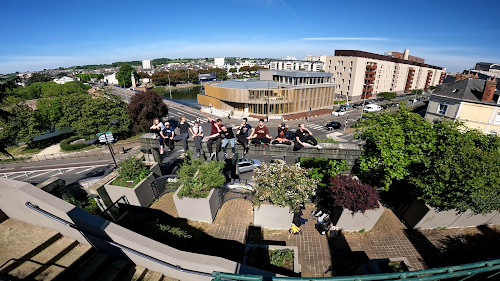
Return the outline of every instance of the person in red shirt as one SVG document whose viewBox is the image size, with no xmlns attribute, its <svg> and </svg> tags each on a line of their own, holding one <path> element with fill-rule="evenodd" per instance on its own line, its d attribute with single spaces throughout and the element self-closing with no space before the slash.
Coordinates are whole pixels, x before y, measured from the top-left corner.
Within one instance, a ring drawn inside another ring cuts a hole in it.
<svg viewBox="0 0 500 281">
<path fill-rule="evenodd" d="M 219 134 L 218 136 L 211 138 L 207 141 L 207 146 L 210 157 L 211 160 L 216 159 L 218 159 L 218 155 L 221 151 L 221 144 L 222 140 Z M 211 124 L 212 125 L 211 134 L 211 135 L 215 135 L 220 133 L 221 132 L 221 128 L 222 120 L 218 119 L 215 121 L 210 118 L 208 114 L 201 109 L 201 113 L 202 111 Z M 212 148 L 212 144 L 215 142 L 216 144 L 216 152 L 213 152 Z"/>
<path fill-rule="evenodd" d="M 268 128 L 264 125 L 264 120 L 260 118 L 259 122 L 259 126 L 255 129 L 254 133 L 251 137 L 251 141 L 252 143 L 257 145 L 262 143 L 265 146 L 271 142 L 272 137 L 270 135 L 269 137 L 269 132 Z"/>
</svg>

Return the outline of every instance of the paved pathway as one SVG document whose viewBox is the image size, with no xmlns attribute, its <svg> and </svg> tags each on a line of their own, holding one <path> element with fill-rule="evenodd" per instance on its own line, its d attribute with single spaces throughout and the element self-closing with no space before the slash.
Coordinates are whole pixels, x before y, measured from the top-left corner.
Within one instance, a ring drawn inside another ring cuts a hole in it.
<svg viewBox="0 0 500 281">
<path fill-rule="evenodd" d="M 309 213 L 316 207 L 312 204 L 307 205 L 302 218 L 309 220 L 301 227 L 303 235 L 290 235 L 287 230 L 264 230 L 253 226 L 253 214 L 252 203 L 243 199 L 229 200 L 220 210 L 213 224 L 198 222 L 177 218 L 177 213 L 172 199 L 173 193 L 169 193 L 157 200 L 149 210 L 132 214 L 124 220 L 123 224 L 140 233 L 148 235 L 144 231 L 146 222 L 157 220 L 164 224 L 180 227 L 194 236 L 186 244 L 164 240 L 159 241 L 183 250 L 219 256 L 238 262 L 242 262 L 245 243 L 250 243 L 297 246 L 299 250 L 299 261 L 302 266 L 302 277 L 322 277 L 351 275 L 363 264 L 372 259 L 395 257 L 407 257 L 411 269 L 416 270 L 474 262 L 482 259 L 500 256 L 500 225 L 480 227 L 415 231 L 408 229 L 394 214 L 390 209 L 386 209 L 375 227 L 370 232 L 345 232 L 333 239 L 320 234 L 315 230 L 315 220 Z"/>
</svg>

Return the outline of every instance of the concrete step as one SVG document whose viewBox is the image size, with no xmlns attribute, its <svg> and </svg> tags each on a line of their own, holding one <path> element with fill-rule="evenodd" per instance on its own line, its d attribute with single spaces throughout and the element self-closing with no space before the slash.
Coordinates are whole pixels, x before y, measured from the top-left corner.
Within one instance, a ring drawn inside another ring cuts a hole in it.
<svg viewBox="0 0 500 281">
<path fill-rule="evenodd" d="M 66 237 L 62 237 L 56 241 L 28 260 L 8 273 L 10 275 L 16 277 L 20 279 L 28 279 L 29 276 L 36 276 L 43 271 L 53 264 L 65 255 L 75 247 L 79 243 L 73 239 Z"/>
<path fill-rule="evenodd" d="M 162 281 L 163 279 L 163 275 L 161 273 L 150 271 L 148 271 L 145 276 L 144 275 L 143 281 Z"/>
<path fill-rule="evenodd" d="M 108 253 L 99 252 L 88 260 L 88 261 L 79 268 L 75 274 L 67 280 L 77 281 L 94 280 L 98 278 L 90 278 L 93 277 L 97 277 L 102 271 L 102 269 L 107 267 L 114 259 Z"/>
<path fill-rule="evenodd" d="M 24 222 L 12 219 L 8 219 L 0 223 L 0 273 L 7 273 L 13 270 L 42 251 L 49 246 L 62 237 L 62 235 L 55 231 L 28 224 Z"/>
<path fill-rule="evenodd" d="M 63 281 L 63 276 L 65 273 L 72 272 L 76 268 L 83 264 L 94 252 L 93 247 L 89 245 L 79 244 L 60 259 L 33 278 L 39 281 L 50 281 L 58 279 Z"/>
<path fill-rule="evenodd" d="M 122 276 L 127 273 L 131 265 L 131 263 L 125 260 L 119 259 L 118 259 L 113 262 L 99 278 L 97 281 L 105 281 L 118 280 L 122 280 Z"/>
<path fill-rule="evenodd" d="M 137 281 L 142 280 L 148 270 L 144 267 L 136 265 L 136 266 L 131 268 L 128 273 L 127 273 L 123 279 L 125 281 Z"/>
</svg>

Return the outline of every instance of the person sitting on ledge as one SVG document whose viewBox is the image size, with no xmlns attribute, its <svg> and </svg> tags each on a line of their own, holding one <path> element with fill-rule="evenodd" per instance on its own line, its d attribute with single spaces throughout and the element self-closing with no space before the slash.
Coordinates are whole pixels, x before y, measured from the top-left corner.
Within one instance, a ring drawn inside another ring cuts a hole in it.
<svg viewBox="0 0 500 281">
<path fill-rule="evenodd" d="M 269 137 L 269 132 L 268 128 L 264 125 L 264 119 L 260 119 L 259 121 L 259 125 L 255 130 L 253 136 L 249 137 L 251 138 L 251 142 L 257 145 L 262 143 L 265 148 L 271 141 L 272 137 L 270 135 Z"/>
<path fill-rule="evenodd" d="M 161 131 L 166 128 L 165 127 L 164 124 L 160 122 L 159 118 L 155 118 L 153 121 L 153 125 L 149 128 L 152 130 L 153 130 L 153 139 L 155 139 L 159 136 L 160 150 L 160 154 L 163 154 L 163 138 L 161 135 Z"/>
<path fill-rule="evenodd" d="M 285 123 L 281 123 L 281 124 L 278 128 L 278 135 L 275 140 L 273 140 L 272 144 L 282 144 L 291 145 L 291 141 L 286 138 L 286 133 L 289 127 L 288 125 L 285 125 Z"/>
<path fill-rule="evenodd" d="M 317 142 L 310 130 L 305 127 L 305 124 L 299 124 L 299 130 L 296 131 L 295 135 L 296 141 L 295 139 L 294 151 L 297 151 L 306 146 L 314 146 L 318 149 L 322 149 L 322 148 Z"/>
</svg>

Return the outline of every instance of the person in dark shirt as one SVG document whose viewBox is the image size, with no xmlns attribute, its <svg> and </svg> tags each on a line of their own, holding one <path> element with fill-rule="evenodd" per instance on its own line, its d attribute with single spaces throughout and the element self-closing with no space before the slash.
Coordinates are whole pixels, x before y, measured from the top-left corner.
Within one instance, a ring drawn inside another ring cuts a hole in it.
<svg viewBox="0 0 500 281">
<path fill-rule="evenodd" d="M 296 141 L 295 139 L 294 151 L 300 150 L 302 147 L 307 146 L 314 146 L 318 149 L 322 149 L 322 147 L 318 145 L 318 144 L 312 133 L 306 128 L 304 124 L 299 124 L 299 130 L 296 131 L 295 136 Z"/>
<path fill-rule="evenodd" d="M 252 143 L 257 145 L 262 143 L 265 146 L 271 142 L 272 137 L 270 135 L 269 137 L 269 132 L 268 128 L 264 125 L 264 120 L 260 118 L 259 122 L 259 126 L 255 129 L 253 136 L 251 136 L 252 142 Z"/>
<path fill-rule="evenodd" d="M 174 143 L 173 139 L 175 135 L 174 130 L 171 126 L 169 122 L 165 122 L 164 127 L 164 128 L 160 133 L 162 137 L 167 148 L 171 151 L 174 149 Z"/>
<path fill-rule="evenodd" d="M 218 154 L 220 153 L 221 149 L 221 139 L 220 135 L 208 139 L 207 146 L 210 156 L 211 161 L 212 160 L 214 159 L 218 159 Z M 221 129 L 220 127 L 223 120 L 219 119 L 215 121 L 210 118 L 207 113 L 202 110 L 201 108 L 201 112 L 203 112 L 208 120 L 211 124 L 212 127 L 211 132 L 211 136 L 220 133 Z M 212 144 L 215 142 L 216 144 L 216 152 L 213 152 L 212 148 Z"/>
<path fill-rule="evenodd" d="M 235 153 L 235 136 L 231 127 L 228 127 L 224 125 L 221 125 L 221 129 L 220 133 L 213 135 L 209 136 L 208 139 L 210 139 L 219 136 L 223 139 L 222 144 L 222 149 L 224 153 L 224 158 L 222 159 L 226 159 L 227 157 L 226 147 L 229 142 L 231 145 L 232 153 L 232 157 L 234 157 Z"/>
<path fill-rule="evenodd" d="M 273 140 L 272 144 L 282 144 L 291 145 L 291 141 L 286 138 L 286 133 L 289 127 L 288 125 L 285 125 L 285 123 L 281 123 L 281 124 L 278 128 L 278 135 L 275 140 Z"/>
<path fill-rule="evenodd" d="M 244 149 L 244 156 L 248 151 L 248 144 L 250 137 L 254 133 L 255 129 L 251 127 L 248 123 L 247 117 L 242 119 L 242 124 L 239 126 L 233 127 L 232 129 L 237 131 L 236 137 L 241 144 L 243 145 Z"/>
<path fill-rule="evenodd" d="M 188 134 L 189 129 L 189 125 L 186 121 L 185 117 L 183 116 L 182 115 L 179 119 L 179 123 L 177 124 L 177 128 L 179 128 L 179 135 L 175 136 L 172 140 L 177 141 L 182 140 L 183 142 L 184 147 L 184 151 L 187 151 L 188 147 L 187 146 L 187 140 L 189 136 L 189 132 Z"/>
</svg>

